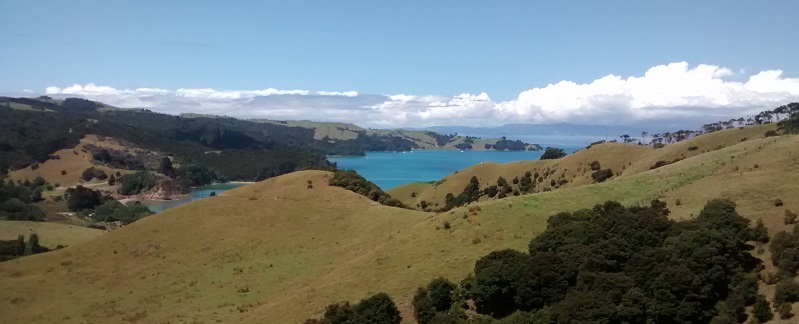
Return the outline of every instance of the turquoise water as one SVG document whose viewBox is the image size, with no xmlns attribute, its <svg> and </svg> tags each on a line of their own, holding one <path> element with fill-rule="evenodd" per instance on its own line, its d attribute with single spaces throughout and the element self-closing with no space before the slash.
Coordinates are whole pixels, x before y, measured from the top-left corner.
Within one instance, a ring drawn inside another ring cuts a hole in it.
<svg viewBox="0 0 799 324">
<path fill-rule="evenodd" d="M 502 163 L 525 160 L 538 160 L 544 151 L 515 151 L 511 152 L 497 151 L 470 151 L 442 150 L 415 150 L 406 152 L 368 152 L 364 157 L 330 157 L 328 161 L 337 163 L 338 169 L 353 169 L 366 178 L 385 190 L 408 183 L 438 180 L 454 172 L 482 162 L 497 162 Z M 564 149 L 567 153 L 571 153 L 585 146 L 583 145 L 548 145 Z"/>
<path fill-rule="evenodd" d="M 243 186 L 246 184 L 232 183 L 227 183 L 223 184 L 215 184 L 193 188 L 188 197 L 166 201 L 146 200 L 142 201 L 143 204 L 149 207 L 151 211 L 157 213 L 170 208 L 176 207 L 183 204 L 203 198 L 210 197 L 211 193 L 214 192 L 218 194 L 228 190 Z"/>
</svg>

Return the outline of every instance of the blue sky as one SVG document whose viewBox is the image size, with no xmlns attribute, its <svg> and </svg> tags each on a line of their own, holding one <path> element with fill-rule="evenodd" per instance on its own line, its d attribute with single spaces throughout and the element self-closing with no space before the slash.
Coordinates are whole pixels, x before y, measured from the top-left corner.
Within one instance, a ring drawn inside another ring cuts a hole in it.
<svg viewBox="0 0 799 324">
<path fill-rule="evenodd" d="M 791 81 L 799 77 L 799 29 L 795 26 L 798 1 L 562 1 L 542 3 L 531 1 L 130 1 L 29 1 L 3 0 L 0 8 L 0 93 L 45 93 L 48 87 L 57 87 L 61 95 L 69 86 L 90 84 L 114 89 L 116 93 L 73 88 L 65 94 L 108 100 L 120 105 L 141 105 L 172 113 L 185 108 L 230 115 L 288 118 L 318 111 L 320 119 L 339 120 L 350 118 L 369 125 L 440 124 L 446 120 L 475 122 L 462 116 L 474 109 L 432 110 L 426 108 L 458 106 L 466 102 L 492 102 L 475 109 L 489 111 L 492 122 L 523 121 L 581 121 L 585 102 L 571 108 L 533 100 L 531 108 L 519 107 L 523 93 L 566 80 L 584 86 L 606 76 L 643 77 L 652 67 L 687 62 L 686 73 L 704 64 L 731 71 L 723 74 L 723 81 L 744 83 L 761 71 L 783 71 L 773 82 L 783 82 L 754 103 L 766 105 L 794 98 L 799 92 Z M 246 101 L 214 102 L 178 102 L 177 89 L 211 89 L 225 93 L 264 89 L 357 92 L 357 102 L 344 104 L 342 98 L 329 98 L 342 108 L 314 96 L 279 92 L 264 105 L 253 105 L 264 93 L 245 95 Z M 393 114 L 407 113 L 405 119 L 382 116 L 359 121 L 359 109 L 366 107 L 388 113 L 378 103 L 399 101 L 395 95 L 410 95 L 415 105 L 392 109 Z M 118 93 L 141 88 L 167 90 L 161 96 L 129 94 L 126 100 Z M 696 106 L 692 102 L 645 100 L 647 105 Z M 716 105 L 737 110 L 743 104 L 728 99 L 715 101 Z M 497 108 L 498 104 L 514 100 L 516 108 Z M 629 121 L 651 118 L 651 113 L 642 113 Z M 745 95 L 747 110 L 754 101 Z M 776 97 L 767 94 L 776 91 L 787 95 Z M 551 91 L 551 97 L 564 91 Z"/>
</svg>

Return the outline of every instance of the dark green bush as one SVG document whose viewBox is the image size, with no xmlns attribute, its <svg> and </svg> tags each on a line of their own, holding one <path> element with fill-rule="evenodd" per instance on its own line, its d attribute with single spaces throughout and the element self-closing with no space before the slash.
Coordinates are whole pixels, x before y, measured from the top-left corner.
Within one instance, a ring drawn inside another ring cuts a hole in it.
<svg viewBox="0 0 799 324">
<path fill-rule="evenodd" d="M 346 324 L 398 324 L 402 321 L 399 311 L 394 303 L 388 295 L 384 293 L 379 293 L 362 300 L 357 304 L 353 306 L 347 302 L 328 305 L 321 321 L 312 319 L 305 322 L 307 323 Z"/>
<path fill-rule="evenodd" d="M 605 181 L 613 176 L 613 171 L 610 169 L 603 169 L 598 171 L 597 171 L 592 174 L 592 179 L 593 179 L 595 183 L 600 183 Z"/>
<path fill-rule="evenodd" d="M 551 147 L 546 147 L 544 154 L 542 155 L 540 159 L 542 160 L 553 159 L 558 159 L 566 156 L 567 154 L 563 149 Z"/>
<path fill-rule="evenodd" d="M 799 285 L 791 278 L 786 278 L 777 283 L 775 292 L 774 299 L 775 304 L 789 303 L 793 303 L 799 301 Z"/>
<path fill-rule="evenodd" d="M 338 186 L 367 197 L 372 200 L 388 206 L 407 208 L 400 201 L 392 197 L 386 193 L 376 185 L 359 175 L 353 170 L 336 170 L 328 183 L 333 186 Z"/>
<path fill-rule="evenodd" d="M 158 179 L 156 176 L 147 171 L 143 170 L 135 173 L 122 176 L 118 179 L 117 179 L 120 184 L 119 190 L 122 195 L 134 195 L 152 189 L 155 185 Z"/>
</svg>

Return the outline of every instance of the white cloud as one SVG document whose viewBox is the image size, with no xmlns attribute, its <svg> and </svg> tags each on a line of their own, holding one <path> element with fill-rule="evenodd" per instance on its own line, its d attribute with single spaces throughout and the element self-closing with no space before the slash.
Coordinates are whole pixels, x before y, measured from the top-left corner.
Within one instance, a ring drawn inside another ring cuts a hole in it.
<svg viewBox="0 0 799 324">
<path fill-rule="evenodd" d="M 30 94 L 34 93 L 34 91 L 29 89 L 23 89 L 22 92 Z"/>
<path fill-rule="evenodd" d="M 680 118 L 692 120 L 744 115 L 755 110 L 769 109 L 792 101 L 799 101 L 799 78 L 784 77 L 781 70 L 762 71 L 746 77 L 740 68 L 737 77 L 747 81 L 728 81 L 724 79 L 737 74 L 732 69 L 706 64 L 691 67 L 685 61 L 652 67 L 639 76 L 627 76 L 607 75 L 585 84 L 563 81 L 523 91 L 516 99 L 499 102 L 493 101 L 487 93 L 473 94 L 465 93 L 454 96 L 393 94 L 389 95 L 361 94 L 355 91 L 323 91 L 266 89 L 256 90 L 182 89 L 173 90 L 153 88 L 121 89 L 93 84 L 75 85 L 63 88 L 53 86 L 45 89 L 45 94 L 63 96 L 80 96 L 122 107 L 140 107 L 171 114 L 190 112 L 225 115 L 247 118 L 302 119 L 352 122 L 363 126 L 380 127 L 407 127 L 437 125 L 495 125 L 512 122 L 567 122 L 599 124 L 628 124 Z"/>
</svg>

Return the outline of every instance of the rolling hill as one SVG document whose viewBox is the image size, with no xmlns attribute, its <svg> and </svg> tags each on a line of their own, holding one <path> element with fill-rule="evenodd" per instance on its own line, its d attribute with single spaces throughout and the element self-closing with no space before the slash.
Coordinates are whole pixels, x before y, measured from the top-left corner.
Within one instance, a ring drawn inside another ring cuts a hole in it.
<svg viewBox="0 0 799 324">
<path fill-rule="evenodd" d="M 721 197 L 735 201 L 741 214 L 751 219 L 762 218 L 771 232 L 781 228 L 784 209 L 799 210 L 799 136 L 762 137 L 769 125 L 711 133 L 658 149 L 624 144 L 600 144 L 559 160 L 477 165 L 447 177 L 439 186 L 423 184 L 389 191 L 406 199 L 439 199 L 445 191 L 460 191 L 473 175 L 482 183 L 494 182 L 499 174 L 509 180 L 528 170 L 550 171 L 546 179 L 566 179 L 570 181 L 554 190 L 496 200 L 488 199 L 438 214 L 383 206 L 342 188 L 328 186 L 329 171 L 304 171 L 288 174 L 226 192 L 220 196 L 187 204 L 139 221 L 121 229 L 67 248 L 0 264 L 0 322 L 211 322 L 296 323 L 320 314 L 328 303 L 344 300 L 356 301 L 380 290 L 389 293 L 398 304 L 406 321 L 412 318 L 410 302 L 416 287 L 440 275 L 457 283 L 471 271 L 476 260 L 491 251 L 506 248 L 524 250 L 531 238 L 545 229 L 548 217 L 560 211 L 573 211 L 612 199 L 631 206 L 657 198 L 666 201 L 674 219 L 693 218 L 707 199 Z M 587 172 L 593 160 L 614 171 L 614 176 L 601 183 L 592 183 Z M 650 171 L 655 162 L 673 162 Z M 774 199 L 781 198 L 785 205 L 774 207 Z"/>
</svg>

